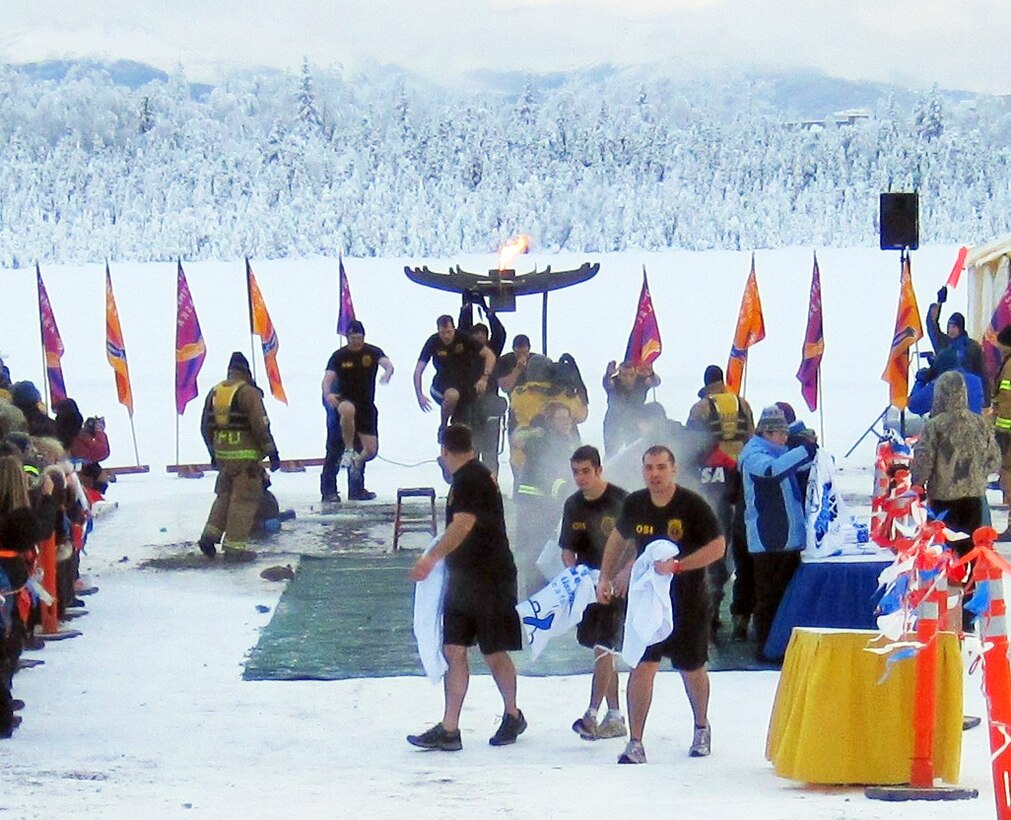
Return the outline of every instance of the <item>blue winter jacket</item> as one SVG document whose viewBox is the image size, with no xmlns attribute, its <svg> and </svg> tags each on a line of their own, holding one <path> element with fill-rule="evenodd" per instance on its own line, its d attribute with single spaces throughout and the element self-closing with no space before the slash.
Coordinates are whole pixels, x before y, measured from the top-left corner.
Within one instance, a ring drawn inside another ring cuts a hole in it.
<svg viewBox="0 0 1011 820">
<path fill-rule="evenodd" d="M 805 517 L 805 503 L 797 476 L 798 471 L 811 468 L 812 457 L 804 446 L 791 448 L 773 442 L 756 434 L 745 445 L 739 458 L 738 467 L 743 478 L 748 549 L 750 553 L 778 552 L 804 549 L 806 542 Z"/>
</svg>

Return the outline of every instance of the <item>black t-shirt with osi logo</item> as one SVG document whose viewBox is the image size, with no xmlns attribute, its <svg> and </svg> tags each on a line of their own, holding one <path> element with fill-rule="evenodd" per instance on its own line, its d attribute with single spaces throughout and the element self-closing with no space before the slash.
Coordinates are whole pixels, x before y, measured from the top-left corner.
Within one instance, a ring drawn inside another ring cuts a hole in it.
<svg viewBox="0 0 1011 820">
<path fill-rule="evenodd" d="M 376 379 L 380 359 L 386 356 L 384 351 L 374 345 L 364 344 L 360 350 L 353 351 L 346 345 L 333 353 L 328 362 L 326 370 L 337 373 L 337 378 L 332 390 L 342 397 L 356 404 L 360 402 L 369 405 L 374 404 Z"/>
<path fill-rule="evenodd" d="M 648 544 L 657 539 L 668 539 L 678 545 L 682 557 L 692 554 L 723 533 L 710 505 L 698 494 L 679 484 L 671 501 L 662 508 L 654 504 L 647 489 L 633 492 L 625 500 L 616 527 L 621 536 L 635 541 L 637 558 Z M 703 604 L 707 590 L 706 572 L 704 568 L 681 573 L 675 577 L 675 593 L 686 598 L 696 597 Z"/>
<path fill-rule="evenodd" d="M 419 356 L 419 361 L 427 363 L 431 360 L 436 371 L 436 384 L 443 389 L 453 387 L 462 390 L 471 390 L 477 378 L 475 374 L 477 360 L 480 358 L 483 345 L 474 338 L 457 330 L 449 344 L 444 344 L 437 333 L 430 336 L 424 345 Z"/>
<path fill-rule="evenodd" d="M 559 540 L 560 547 L 576 552 L 577 562 L 596 569 L 600 568 L 605 544 L 615 525 L 628 492 L 612 484 L 608 484 L 604 492 L 597 499 L 587 500 L 579 490 L 565 501 Z"/>
</svg>

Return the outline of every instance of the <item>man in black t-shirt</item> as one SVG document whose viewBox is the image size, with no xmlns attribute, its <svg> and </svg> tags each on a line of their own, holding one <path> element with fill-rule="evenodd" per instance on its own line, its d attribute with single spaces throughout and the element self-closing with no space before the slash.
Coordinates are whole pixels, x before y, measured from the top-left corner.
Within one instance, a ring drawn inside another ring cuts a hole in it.
<svg viewBox="0 0 1011 820">
<path fill-rule="evenodd" d="M 466 415 L 474 398 L 487 390 L 489 377 L 494 373 L 496 358 L 492 350 L 471 336 L 457 330 L 453 318 L 447 314 L 437 318 L 438 331 L 427 339 L 421 351 L 414 373 L 414 386 L 419 405 L 424 412 L 431 411 L 431 403 L 423 393 L 421 379 L 428 362 L 432 361 L 436 372 L 431 387 L 431 395 L 441 407 L 440 435 L 450 420 L 467 422 Z M 481 373 L 475 381 L 476 372 Z"/>
<path fill-rule="evenodd" d="M 394 373 L 394 366 L 381 348 L 365 343 L 364 324 L 356 320 L 349 325 L 346 345 L 333 353 L 328 361 L 322 383 L 322 399 L 327 412 L 326 455 L 321 475 L 321 494 L 323 502 L 340 500 L 336 480 L 339 469 L 349 468 L 349 500 L 369 500 L 376 495 L 364 489 L 364 464 L 376 456 L 378 451 L 378 414 L 374 399 L 377 373 L 380 367 L 384 371 L 379 383 L 387 384 Z M 360 453 L 355 450 L 356 436 L 361 446 Z"/>
<path fill-rule="evenodd" d="M 614 527 L 628 492 L 604 480 L 599 451 L 594 446 L 584 445 L 574 451 L 570 460 L 571 472 L 578 491 L 567 498 L 564 504 L 559 540 L 564 566 L 571 567 L 581 564 L 593 569 L 600 569 L 606 542 Z M 606 604 L 593 603 L 585 610 L 577 631 L 577 639 L 580 644 L 594 650 L 595 659 L 589 707 L 583 715 L 573 723 L 572 729 L 586 741 L 627 735 L 625 721 L 620 711 L 618 696 L 618 677 L 615 669 L 613 652 L 620 648 L 624 615 L 624 600 L 618 597 Z M 602 721 L 597 721 L 598 710 L 606 697 L 608 712 Z"/>
<path fill-rule="evenodd" d="M 630 740 L 618 763 L 646 763 L 642 739 L 653 691 L 653 684 L 661 658 L 667 657 L 681 674 L 695 721 L 695 730 L 689 754 L 694 757 L 707 756 L 710 751 L 710 731 L 708 719 L 709 681 L 706 667 L 710 621 L 710 600 L 705 567 L 724 556 L 725 542 L 712 509 L 701 496 L 677 484 L 675 456 L 668 447 L 656 445 L 647 449 L 643 457 L 643 475 L 647 489 L 632 493 L 625 499 L 620 516 L 607 542 L 597 590 L 598 603 L 608 603 L 615 594 L 624 593 L 627 582 L 618 578 L 618 572 L 632 557 L 640 555 L 653 540 L 666 539 L 676 543 L 681 553 L 675 558 L 656 562 L 655 569 L 659 574 L 673 574 L 670 592 L 674 615 L 674 631 L 667 639 L 647 647 L 640 662 L 631 671 L 628 683 L 628 709 L 630 725 Z"/>
<path fill-rule="evenodd" d="M 417 560 L 409 573 L 413 581 L 425 580 L 439 560 L 445 557 L 447 574 L 443 611 L 443 652 L 449 667 L 444 682 L 444 713 L 442 721 L 422 734 L 408 736 L 408 742 L 421 748 L 454 751 L 462 748 L 458 720 L 469 683 L 468 648 L 477 643 L 503 699 L 504 712 L 501 724 L 489 743 L 494 746 L 512 744 L 528 725 L 516 704 L 516 671 L 508 652 L 522 649 L 522 636 L 518 613 L 516 567 L 509 547 L 501 495 L 488 469 L 475 458 L 470 428 L 461 424 L 452 424 L 443 432 L 441 456 L 453 478 L 447 502 L 447 527 L 436 546 Z"/>
</svg>

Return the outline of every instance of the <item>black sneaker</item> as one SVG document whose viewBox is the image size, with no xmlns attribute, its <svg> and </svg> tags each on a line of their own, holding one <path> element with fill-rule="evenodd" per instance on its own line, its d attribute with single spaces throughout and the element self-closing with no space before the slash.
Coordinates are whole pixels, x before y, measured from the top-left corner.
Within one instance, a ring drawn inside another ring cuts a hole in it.
<svg viewBox="0 0 1011 820">
<path fill-rule="evenodd" d="M 453 751 L 458 751 L 462 749 L 462 742 L 459 730 L 451 732 L 445 729 L 441 722 L 419 735 L 408 735 L 406 739 L 411 745 L 428 750 Z"/>
<path fill-rule="evenodd" d="M 516 718 L 506 713 L 505 713 L 497 731 L 489 740 L 489 744 L 493 746 L 502 746 L 511 744 L 515 742 L 520 734 L 528 727 L 522 712 L 518 709 Z"/>
</svg>

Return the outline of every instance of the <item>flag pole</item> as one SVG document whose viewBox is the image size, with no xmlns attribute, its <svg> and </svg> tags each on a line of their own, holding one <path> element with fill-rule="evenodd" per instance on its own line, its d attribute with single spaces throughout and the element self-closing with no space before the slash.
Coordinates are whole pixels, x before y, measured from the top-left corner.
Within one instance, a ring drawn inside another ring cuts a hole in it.
<svg viewBox="0 0 1011 820">
<path fill-rule="evenodd" d="M 129 417 L 133 445 L 135 453 L 135 461 L 137 467 L 141 466 L 141 462 L 140 462 L 134 421 L 132 413 L 128 415 Z M 176 463 L 178 463 L 178 459 L 177 457 Z"/>
<path fill-rule="evenodd" d="M 256 377 L 256 359 L 254 337 L 253 308 L 252 304 L 250 274 L 251 269 L 248 257 L 245 257 L 245 264 L 246 274 L 245 274 L 247 298 L 247 308 L 250 338 L 250 346 L 251 354 L 250 358 L 251 368 L 251 374 L 255 383 Z"/>
<path fill-rule="evenodd" d="M 820 446 L 825 446 L 824 425 L 823 402 L 823 394 L 821 381 L 820 362 L 817 371 L 817 390 L 818 402 L 819 424 L 819 438 Z"/>
</svg>

